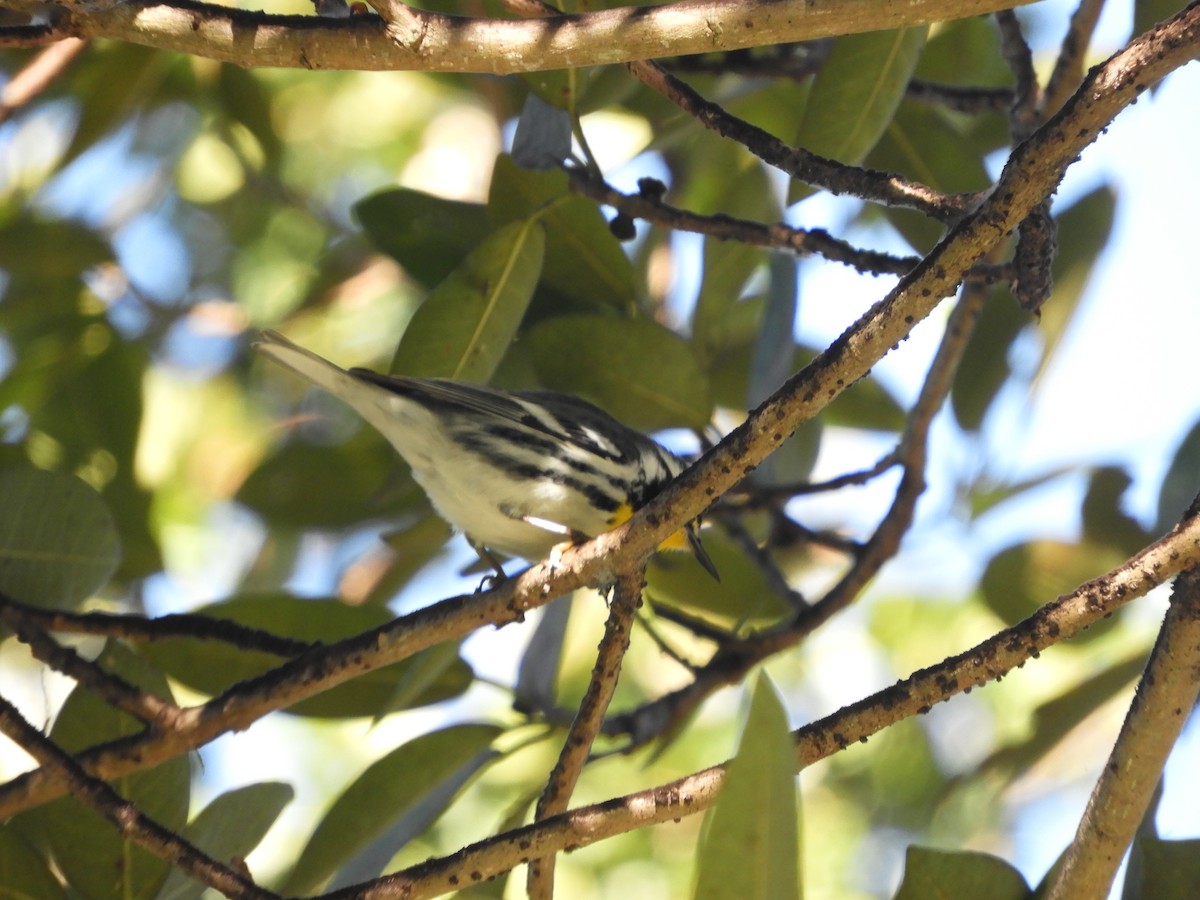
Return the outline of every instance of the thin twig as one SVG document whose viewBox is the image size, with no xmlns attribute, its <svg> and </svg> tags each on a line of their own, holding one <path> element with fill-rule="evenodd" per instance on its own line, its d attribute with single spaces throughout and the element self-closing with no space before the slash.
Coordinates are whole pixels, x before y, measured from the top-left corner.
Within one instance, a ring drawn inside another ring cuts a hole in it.
<svg viewBox="0 0 1200 900">
<path fill-rule="evenodd" d="M 1200 568 L 1179 574 L 1173 586 L 1170 605 L 1112 753 L 1095 786 L 1075 837 L 1049 891 L 1048 900 L 1108 896 L 1118 867 L 1150 803 L 1168 757 L 1200 694 Z M 1185 518 L 1200 516 L 1200 497 L 1195 498 Z"/>
<path fill-rule="evenodd" d="M 1024 37 L 1018 18 L 1012 9 L 997 12 L 996 19 L 1001 33 L 1001 52 L 1016 80 L 1010 109 L 1011 133 L 1015 143 L 1022 141 L 1041 123 L 1038 109 L 1039 89 L 1033 64 L 1032 53 Z"/>
<path fill-rule="evenodd" d="M 1005 87 L 974 87 L 936 83 L 914 78 L 910 80 L 906 88 L 906 97 L 911 100 L 941 106 L 959 112 L 971 114 L 1008 111 L 1013 101 L 1013 89 Z"/>
<path fill-rule="evenodd" d="M 690 232 L 749 245 L 790 251 L 800 254 L 813 254 L 851 267 L 864 274 L 883 275 L 902 275 L 910 271 L 921 259 L 915 256 L 902 257 L 857 247 L 833 236 L 823 229 L 803 229 L 780 223 L 766 223 L 720 214 L 707 216 L 680 209 L 664 202 L 658 196 L 624 193 L 578 169 L 569 170 L 571 189 L 635 218 L 639 218 L 665 228 Z M 990 282 L 1007 280 L 1011 272 L 1011 266 L 975 266 L 968 275 L 969 279 Z"/>
<path fill-rule="evenodd" d="M 589 684 L 574 721 L 569 730 L 559 757 L 536 808 L 534 819 L 539 821 L 564 812 L 589 756 L 616 688 L 623 660 L 629 646 L 633 623 L 642 600 L 644 567 L 619 578 L 614 588 L 608 617 Z M 554 893 L 555 856 L 535 857 L 529 861 L 527 888 L 528 897 L 538 900 L 548 900 Z"/>
<path fill-rule="evenodd" d="M 1078 86 L 1084 72 L 1084 63 L 1091 38 L 1104 5 L 1104 0 L 1080 0 L 1071 18 L 1052 72 L 1049 78 L 1039 106 L 1039 113 L 1043 119 L 1056 111 Z"/>
<path fill-rule="evenodd" d="M 34 657 L 53 669 L 68 676 L 115 708 L 119 709 L 156 728 L 169 728 L 177 721 L 182 709 L 175 704 L 140 688 L 118 676 L 103 670 L 100 666 L 81 657 L 72 649 L 60 645 L 20 610 L 13 605 L 0 603 L 0 621 L 17 635 L 20 640 L 28 645 Z"/>
<path fill-rule="evenodd" d="M 741 144 L 766 163 L 796 179 L 836 194 L 846 194 L 888 206 L 910 208 L 943 222 L 955 222 L 976 203 L 978 198 L 976 194 L 946 194 L 899 176 L 842 164 L 819 156 L 801 148 L 790 147 L 768 132 L 727 112 L 655 63 L 642 61 L 627 63 L 630 72 L 647 86 L 657 91 L 712 131 Z"/>
<path fill-rule="evenodd" d="M 7 121 L 15 111 L 44 91 L 51 83 L 65 72 L 69 65 L 88 44 L 80 38 L 68 38 L 48 46 L 9 80 L 0 93 L 0 123 Z M 6 45 L 3 34 L 4 30 L 0 28 L 0 46 Z"/>
<path fill-rule="evenodd" d="M 37 760 L 44 767 L 54 771 L 68 784 L 71 795 L 111 822 L 122 836 L 205 884 L 236 900 L 278 900 L 279 895 L 259 887 L 247 877 L 217 861 L 143 813 L 137 806 L 123 798 L 106 783 L 89 775 L 76 761 L 25 720 L 13 705 L 0 696 L 0 730 Z"/>
</svg>

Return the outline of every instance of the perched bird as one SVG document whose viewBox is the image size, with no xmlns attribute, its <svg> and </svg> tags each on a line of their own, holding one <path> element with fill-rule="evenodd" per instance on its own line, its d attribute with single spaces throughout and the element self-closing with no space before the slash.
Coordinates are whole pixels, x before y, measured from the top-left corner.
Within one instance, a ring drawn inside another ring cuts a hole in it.
<svg viewBox="0 0 1200 900">
<path fill-rule="evenodd" d="M 546 559 L 559 544 L 583 541 L 618 526 L 661 491 L 687 464 L 652 439 L 624 425 L 596 406 L 574 396 L 548 391 L 509 391 L 450 380 L 389 376 L 358 368 L 345 370 L 273 331 L 264 331 L 253 347 L 262 354 L 346 402 L 382 434 L 405 460 L 440 515 L 465 535 L 476 552 L 503 578 L 503 569 L 489 550 L 534 561 Z M 719 575 L 703 548 L 694 521 L 662 543 L 659 549 L 690 549 L 714 579 Z"/>
</svg>

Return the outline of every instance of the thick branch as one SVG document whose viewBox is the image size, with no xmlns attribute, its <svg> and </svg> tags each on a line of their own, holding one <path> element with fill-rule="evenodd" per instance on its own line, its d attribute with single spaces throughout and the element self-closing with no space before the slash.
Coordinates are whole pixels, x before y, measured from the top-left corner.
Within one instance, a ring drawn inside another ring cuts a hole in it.
<svg viewBox="0 0 1200 900">
<path fill-rule="evenodd" d="M 692 0 L 655 7 L 629 7 L 537 20 L 453 17 L 411 8 L 391 30 L 374 16 L 355 16 L 345 19 L 271 15 L 182 0 L 169 3 L 119 3 L 105 10 L 69 15 L 68 34 L 115 39 L 255 67 L 372 70 L 408 70 L 505 74 L 736 49 L 875 30 L 890 29 L 995 12 L 1030 0 L 848 0 Z M 5 6 L 29 11 L 40 5 L 40 0 L 5 0 Z"/>
<path fill-rule="evenodd" d="M 1171 604 L 1116 743 L 1096 785 L 1064 863 L 1048 895 L 1051 900 L 1107 896 L 1123 856 L 1147 810 L 1168 756 L 1200 695 L 1200 569 L 1180 574 L 1173 587 Z M 1200 498 L 1188 510 L 1192 516 L 1200 515 Z"/>
</svg>

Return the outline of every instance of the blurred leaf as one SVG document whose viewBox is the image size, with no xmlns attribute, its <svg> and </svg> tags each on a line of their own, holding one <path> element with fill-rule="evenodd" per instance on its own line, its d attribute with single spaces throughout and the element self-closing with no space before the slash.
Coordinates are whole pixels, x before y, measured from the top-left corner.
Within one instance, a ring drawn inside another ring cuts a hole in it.
<svg viewBox="0 0 1200 900">
<path fill-rule="evenodd" d="M 557 689 L 564 642 L 571 611 L 570 597 L 543 607 L 532 635 L 521 656 L 514 693 L 513 706 L 517 711 L 534 713 L 553 708 L 557 700 Z"/>
<path fill-rule="evenodd" d="M 1132 481 L 1132 477 L 1122 468 L 1115 466 L 1103 466 L 1092 472 L 1082 507 L 1083 533 L 1086 540 L 1108 546 L 1127 556 L 1131 556 L 1151 541 L 1153 537 L 1143 529 L 1137 521 L 1122 510 L 1122 500 Z"/>
<path fill-rule="evenodd" d="M 571 154 L 572 132 L 571 117 L 565 109 L 551 104 L 535 93 L 530 93 L 527 97 L 515 131 L 511 153 L 513 161 L 523 168 L 534 171 L 548 171 L 557 169 Z"/>
<path fill-rule="evenodd" d="M 1041 704 L 1034 710 L 1032 727 L 1027 738 L 998 748 L 981 763 L 976 771 L 1000 771 L 1006 776 L 1018 777 L 1025 774 L 1079 725 L 1115 696 L 1129 688 L 1144 670 L 1148 648 L 1139 648 L 1137 652 L 1091 675 L 1063 693 Z"/>
<path fill-rule="evenodd" d="M 904 878 L 894 900 L 926 900 L 937 897 L 958 897 L 976 900 L 1026 900 L 1031 897 L 1030 888 L 1018 871 L 1004 860 L 988 854 L 971 851 L 946 851 L 910 845 L 906 854 Z"/>
<path fill-rule="evenodd" d="M 628 320 L 580 315 L 546 319 L 531 330 L 526 338 L 538 377 L 547 388 L 577 394 L 596 403 L 629 427 L 650 431 L 674 426 L 700 428 L 707 424 L 712 408 L 709 386 L 689 343 L 665 327 L 643 319 Z"/>
<path fill-rule="evenodd" d="M 108 241 L 91 229 L 73 222 L 38 219 L 25 214 L 5 223 L 0 229 L 0 268 L 19 282 L 37 285 L 43 282 L 57 282 L 78 277 L 90 267 L 114 260 L 114 252 Z M 75 303 L 79 299 L 76 288 Z M 31 285 L 26 290 L 35 290 Z"/>
<path fill-rule="evenodd" d="M 1200 421 L 1196 422 L 1179 445 L 1161 485 L 1154 529 L 1159 534 L 1167 532 L 1182 519 L 1184 513 L 1200 490 Z"/>
<path fill-rule="evenodd" d="M 956 85 L 998 87 L 1011 85 L 1013 78 L 1011 69 L 1005 62 L 1001 53 L 999 31 L 986 17 L 969 17 L 938 23 L 931 28 L 929 37 L 914 71 L 914 76 L 926 80 Z"/>
<path fill-rule="evenodd" d="M 228 791 L 217 797 L 182 830 L 182 837 L 217 861 L 235 867 L 258 845 L 295 793 L 290 785 L 279 782 L 263 782 Z M 198 900 L 208 887 L 191 877 L 178 868 L 173 868 L 155 900 Z"/>
<path fill-rule="evenodd" d="M 1077 544 L 1048 540 L 1035 540 L 1004 549 L 990 560 L 981 579 L 980 590 L 985 603 L 1005 624 L 1013 624 L 1026 618 L 1042 605 L 1076 589 L 1079 585 L 1113 568 L 1125 560 L 1125 554 L 1109 547 L 1084 541 Z M 1075 638 L 1077 642 L 1094 638 L 1107 629 L 1112 620 L 1093 624 L 1087 631 Z"/>
<path fill-rule="evenodd" d="M 817 155 L 852 165 L 861 163 L 883 133 L 893 116 L 916 66 L 924 44 L 927 28 L 922 26 L 892 31 L 871 32 L 837 37 L 825 63 L 813 82 L 799 127 L 796 143 Z M 794 181 L 789 190 L 789 204 L 812 194 L 812 187 Z"/>
<path fill-rule="evenodd" d="M 488 213 L 498 225 L 537 214 L 546 229 L 545 258 L 543 276 L 544 284 L 577 308 L 631 310 L 639 297 L 638 282 L 631 263 L 594 203 L 569 193 L 566 174 L 562 171 L 532 172 L 521 169 L 508 155 L 497 158 L 489 192 Z"/>
<path fill-rule="evenodd" d="M 169 864 L 119 835 L 114 825 L 72 797 L 65 797 L 28 813 L 51 850 L 55 863 L 73 889 L 91 900 L 124 900 L 153 897 L 169 873 Z M 186 823 L 190 783 L 190 764 L 186 757 L 173 758 L 150 769 L 112 779 L 112 786 L 122 797 L 167 829 L 178 830 Z M 70 754 L 98 744 L 140 733 L 145 726 L 126 713 L 116 710 L 87 689 L 78 686 L 69 696 L 56 719 L 49 738 Z M 162 674 L 118 642 L 109 642 L 96 662 L 107 671 L 167 700 L 173 697 Z"/>
<path fill-rule="evenodd" d="M 794 752 L 786 714 L 778 694 L 768 678 L 761 672 L 755 680 L 749 713 L 737 754 L 728 764 L 726 782 L 714 806 L 706 813 L 703 833 L 697 855 L 697 878 L 694 896 L 706 900 L 799 900 L 801 893 L 798 875 L 798 809 Z"/>
<path fill-rule="evenodd" d="M 372 717 L 396 709 L 400 692 L 409 690 L 412 679 L 419 679 L 422 688 L 406 699 L 408 708 L 431 704 L 460 695 L 473 683 L 472 669 L 461 659 L 447 662 L 442 648 L 433 647 L 403 661 L 353 679 L 284 710 L 295 715 L 322 718 Z M 259 628 L 281 636 L 312 642 L 333 643 L 390 622 L 393 616 L 385 607 L 352 607 L 333 599 L 300 599 L 283 593 L 238 597 L 198 609 L 195 613 Z M 287 661 L 272 654 L 239 649 L 219 641 L 170 638 L 144 645 L 143 653 L 174 679 L 201 693 L 214 696 L 238 682 L 253 678 Z M 429 680 L 427 666 L 435 662 L 436 677 Z"/>
<path fill-rule="evenodd" d="M 967 431 L 978 431 L 995 397 L 1011 373 L 1009 362 L 1010 347 L 1022 329 L 1031 326 L 1033 319 L 1019 307 L 1007 287 L 998 287 L 984 306 L 976 327 L 967 344 L 962 363 L 956 372 L 951 392 L 951 408 L 960 427 Z"/>
<path fill-rule="evenodd" d="M 1158 834 L 1156 822 L 1166 786 L 1164 778 L 1160 778 L 1140 824 L 1131 848 L 1121 896 L 1122 900 L 1190 900 L 1200 895 L 1200 840 L 1162 840 Z"/>
<path fill-rule="evenodd" d="M 671 607 L 731 632 L 743 633 L 776 624 L 793 612 L 789 602 L 775 593 L 760 569 L 751 562 L 742 551 L 717 529 L 707 529 L 703 535 L 703 544 L 721 576 L 720 582 L 715 582 L 693 558 L 681 553 L 661 553 L 652 558 L 648 568 L 646 594 L 653 604 Z"/>
<path fill-rule="evenodd" d="M 243 125 L 255 139 L 261 148 L 269 168 L 275 168 L 281 155 L 282 144 L 273 124 L 269 99 L 260 80 L 253 72 L 242 67 L 226 63 L 221 65 L 217 82 L 217 98 L 221 114 Z"/>
<path fill-rule="evenodd" d="M 353 208 L 357 219 L 376 247 L 399 263 L 409 275 L 427 288 L 433 287 L 450 275 L 471 250 L 480 245 L 493 231 L 484 205 L 445 199 L 406 188 L 397 188 L 377 192 L 358 202 Z"/>
<path fill-rule="evenodd" d="M 46 607 L 75 608 L 108 581 L 120 560 L 120 547 L 114 521 L 105 503 L 95 491 L 73 475 L 24 467 L 0 468 L 0 591 L 24 602 Z"/>
<path fill-rule="evenodd" d="M 443 377 L 485 384 L 491 377 L 515 335 L 541 275 L 545 242 L 545 227 L 534 217 L 500 227 L 472 252 L 461 265 L 433 290 L 411 319 L 403 335 L 391 367 L 392 374 L 426 377 Z"/>
<path fill-rule="evenodd" d="M 1180 0 L 1135 0 L 1134 7 L 1133 28 L 1132 32 L 1134 36 L 1142 34 L 1150 29 L 1159 22 L 1176 14 L 1181 10 Z"/>
<path fill-rule="evenodd" d="M 294 530 L 343 528 L 371 518 L 397 514 L 406 507 L 392 503 L 380 505 L 381 488 L 390 474 L 403 472 L 403 465 L 390 445 L 372 429 L 364 425 L 351 439 L 337 445 L 309 443 L 303 440 L 288 441 L 253 471 L 237 492 L 235 499 L 263 517 L 272 527 Z"/>
<path fill-rule="evenodd" d="M 709 359 L 726 344 L 727 336 L 724 330 L 732 308 L 736 306 L 748 279 L 767 260 L 764 250 L 735 241 L 706 237 L 704 241 L 703 276 L 692 319 L 693 342 L 703 359 Z M 780 216 L 779 206 L 765 169 L 756 161 L 751 161 L 733 174 L 726 172 L 722 191 L 713 201 L 721 213 L 739 218 L 761 221 L 776 221 Z"/>
<path fill-rule="evenodd" d="M 46 860 L 22 835 L 17 823 L 0 824 L 0 898 L 7 900 L 63 900 L 66 896 L 64 889 L 51 872 Z"/>
<path fill-rule="evenodd" d="M 1040 475 L 1015 483 L 994 485 L 972 485 L 968 495 L 972 518 L 977 518 L 1009 500 L 1021 497 L 1024 494 L 1073 472 L 1072 468 L 1063 467 L 1050 470 Z"/>
<path fill-rule="evenodd" d="M 298 862 L 284 884 L 283 892 L 290 895 L 316 891 L 340 867 L 398 820 L 416 807 L 445 780 L 455 780 L 465 766 L 476 772 L 481 764 L 498 757 L 489 745 L 504 731 L 492 725 L 470 724 L 453 726 L 420 736 L 402 745 L 373 763 L 345 789 L 322 819 L 298 857 Z M 433 818 L 449 805 L 452 795 L 444 798 Z"/>
<path fill-rule="evenodd" d="M 113 132 L 152 95 L 166 77 L 171 61 L 171 56 L 153 48 L 127 43 L 114 42 L 91 47 L 89 55 L 72 80 L 75 94 L 86 99 L 81 105 L 79 124 L 62 160 L 64 165 Z"/>
</svg>

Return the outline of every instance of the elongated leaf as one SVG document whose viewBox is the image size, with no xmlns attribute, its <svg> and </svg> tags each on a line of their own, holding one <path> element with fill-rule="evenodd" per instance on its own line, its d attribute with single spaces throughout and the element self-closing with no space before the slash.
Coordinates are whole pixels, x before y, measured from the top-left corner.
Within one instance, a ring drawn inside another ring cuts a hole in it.
<svg viewBox="0 0 1200 900">
<path fill-rule="evenodd" d="M 850 164 L 859 164 L 880 138 L 894 114 L 919 58 L 927 28 L 922 26 L 898 30 L 850 35 L 837 38 L 829 57 L 814 81 L 799 128 L 797 143 L 818 155 Z M 810 188 L 796 184 L 789 198 L 793 202 L 809 194 Z"/>
<path fill-rule="evenodd" d="M 402 699 L 408 708 L 438 702 L 463 693 L 473 681 L 470 667 L 460 659 L 445 660 L 445 648 L 433 647 L 402 662 L 361 676 L 286 710 L 297 715 L 332 718 L 376 716 L 395 709 Z M 236 622 L 300 640 L 334 642 L 388 622 L 392 615 L 382 607 L 352 607 L 334 600 L 300 599 L 284 594 L 239 597 L 202 608 L 196 613 Z M 172 677 L 198 691 L 214 696 L 239 681 L 255 677 L 285 661 L 274 655 L 237 649 L 220 642 L 174 638 L 146 644 L 143 652 Z M 435 660 L 438 666 L 432 678 L 427 666 Z M 419 691 L 411 682 L 420 680 Z"/>
<path fill-rule="evenodd" d="M 571 611 L 571 603 L 568 599 L 542 608 L 540 618 L 520 661 L 514 697 L 514 708 L 526 711 L 534 711 L 552 708 L 557 700 L 557 686 L 564 641 Z"/>
<path fill-rule="evenodd" d="M 488 213 L 496 223 L 506 223 L 538 214 L 547 232 L 544 273 L 544 284 L 577 308 L 630 310 L 639 294 L 632 264 L 593 202 L 569 193 L 566 174 L 562 171 L 532 172 L 521 169 L 508 155 L 497 158 L 489 191 Z"/>
<path fill-rule="evenodd" d="M 698 851 L 697 879 L 694 897 L 709 900 L 795 900 L 801 896 L 798 868 L 798 811 L 794 753 L 786 715 L 781 700 L 767 677 L 761 673 L 755 681 L 749 714 L 738 751 L 728 766 L 726 783 L 714 807 L 706 814 L 705 829 Z"/>
<path fill-rule="evenodd" d="M 92 900 L 124 900 L 153 897 L 169 873 L 169 864 L 120 836 L 113 824 L 73 798 L 65 797 L 30 813 L 70 886 Z M 148 770 L 121 777 L 112 783 L 119 794 L 166 828 L 176 830 L 184 826 L 187 816 L 191 766 L 185 757 L 177 757 Z M 99 743 L 137 733 L 144 727 L 130 715 L 116 710 L 84 688 L 76 688 L 66 701 L 51 730 L 51 739 L 70 753 Z M 163 675 L 122 645 L 111 641 L 97 661 L 107 670 L 168 700 L 172 697 Z"/>
<path fill-rule="evenodd" d="M 454 777 L 462 766 L 487 749 L 502 730 L 491 725 L 474 724 L 449 727 L 417 738 L 397 748 L 371 765 L 346 788 L 323 818 L 298 857 L 298 862 L 282 889 L 288 895 L 312 892 L 320 887 L 336 870 L 418 804 L 445 779 Z M 446 798 L 443 807 L 453 798 Z"/>
<path fill-rule="evenodd" d="M 532 171 L 548 171 L 556 169 L 571 154 L 572 129 L 571 116 L 563 107 L 552 105 L 535 93 L 530 93 L 526 98 L 513 140 L 512 157 L 517 164 Z"/>
<path fill-rule="evenodd" d="M 703 276 L 692 319 L 693 340 L 704 360 L 710 359 L 729 344 L 728 320 L 750 277 L 764 263 L 764 255 L 760 249 L 735 241 L 710 238 L 704 240 Z M 779 205 L 764 168 L 755 161 L 730 178 L 727 174 L 721 182 L 724 190 L 713 200 L 719 212 L 736 217 L 759 221 L 776 221 L 780 215 Z"/>
<path fill-rule="evenodd" d="M 278 782 L 264 782 L 229 791 L 216 798 L 183 829 L 182 836 L 216 860 L 229 866 L 246 857 L 260 842 L 286 805 L 293 799 L 294 792 L 290 785 Z M 195 900 L 205 892 L 206 886 L 186 875 L 182 870 L 174 868 L 155 900 Z"/>
<path fill-rule="evenodd" d="M 654 604 L 668 606 L 733 632 L 758 629 L 776 624 L 791 612 L 791 607 L 767 583 L 760 568 L 752 564 L 741 551 L 718 530 L 712 529 L 703 533 L 703 544 L 721 576 L 720 582 L 714 582 L 698 563 L 685 554 L 663 552 L 653 558 L 647 572 L 647 595 Z"/>
<path fill-rule="evenodd" d="M 482 383 L 490 379 L 517 331 L 541 274 L 545 237 L 544 227 L 534 217 L 506 224 L 489 237 L 431 293 L 413 317 L 403 335 L 392 366 L 392 373 L 425 377 L 444 377 Z"/>
<path fill-rule="evenodd" d="M 1162 483 L 1159 496 L 1155 529 L 1156 533 L 1164 533 L 1179 521 L 1200 487 L 1200 441 L 1200 421 L 1198 421 L 1187 434 L 1177 449 Z"/>
<path fill-rule="evenodd" d="M 0 590 L 17 599 L 40 606 L 55 607 L 75 607 L 106 582 L 119 562 L 119 543 L 114 521 L 101 496 L 73 475 L 18 466 L 0 470 L 0 582 Z"/>
<path fill-rule="evenodd" d="M 894 900 L 927 900 L 934 897 L 969 897 L 973 900 L 1026 900 L 1030 895 L 1030 888 L 1017 870 L 1002 859 L 988 854 L 966 851 L 944 851 L 910 845 L 907 851 L 904 878 Z"/>
<path fill-rule="evenodd" d="M 580 395 L 594 401 L 628 426 L 651 431 L 675 426 L 701 428 L 708 422 L 712 407 L 710 388 L 690 344 L 663 326 L 646 320 L 629 320 L 592 316 L 566 316 L 542 321 L 530 331 L 527 340 L 538 377 L 547 387 Z"/>
<path fill-rule="evenodd" d="M 356 204 L 354 212 L 359 222 L 376 247 L 400 263 L 408 274 L 427 288 L 432 288 L 448 276 L 474 248 L 480 245 L 493 230 L 485 207 L 481 204 L 449 200 L 406 188 L 396 188 L 375 193 Z"/>
</svg>

